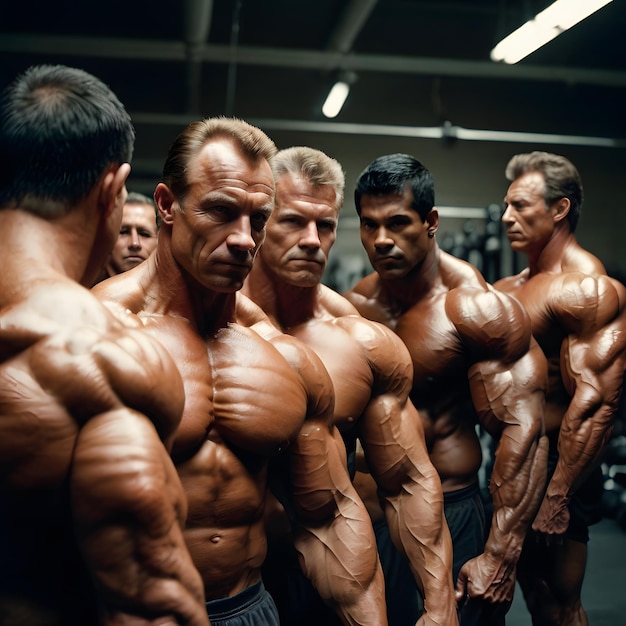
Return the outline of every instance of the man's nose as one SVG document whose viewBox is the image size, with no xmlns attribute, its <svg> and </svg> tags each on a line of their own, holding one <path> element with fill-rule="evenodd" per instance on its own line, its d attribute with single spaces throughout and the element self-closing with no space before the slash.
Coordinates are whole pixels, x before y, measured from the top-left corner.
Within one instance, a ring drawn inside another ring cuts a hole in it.
<svg viewBox="0 0 626 626">
<path fill-rule="evenodd" d="M 227 244 L 230 246 L 236 247 L 242 250 L 251 250 L 257 245 L 252 235 L 252 228 L 249 217 L 242 216 L 242 217 L 232 223 L 232 228 L 227 238 Z"/>
<path fill-rule="evenodd" d="M 129 246 L 129 247 L 137 249 L 139 249 L 142 247 L 141 238 L 139 235 L 138 231 L 136 228 L 132 228 L 130 232 L 131 240 Z"/>
<path fill-rule="evenodd" d="M 305 228 L 302 234 L 300 241 L 300 246 L 310 248 L 319 248 L 321 245 L 318 228 L 315 222 L 310 222 Z"/>
<path fill-rule="evenodd" d="M 374 241 L 374 245 L 377 247 L 388 247 L 394 245 L 393 239 L 389 235 L 388 231 L 385 228 L 381 227 L 377 229 Z"/>
</svg>

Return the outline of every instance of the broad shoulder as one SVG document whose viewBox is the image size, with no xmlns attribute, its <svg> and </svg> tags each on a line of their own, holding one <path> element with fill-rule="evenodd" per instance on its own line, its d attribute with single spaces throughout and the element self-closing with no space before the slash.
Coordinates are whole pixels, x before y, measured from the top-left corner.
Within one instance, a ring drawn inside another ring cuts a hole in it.
<svg viewBox="0 0 626 626">
<path fill-rule="evenodd" d="M 339 317 L 332 321 L 333 325 L 344 330 L 358 346 L 377 380 L 385 379 L 412 380 L 413 375 L 411 358 L 407 347 L 398 335 L 382 323 L 368 319 L 357 314 Z"/>
<path fill-rule="evenodd" d="M 388 308 L 381 299 L 380 279 L 377 273 L 372 273 L 361 280 L 349 291 L 343 295 L 349 302 L 360 314 L 369 319 L 391 326 L 395 324 L 396 320 Z"/>
<path fill-rule="evenodd" d="M 20 350 L 28 350 L 30 371 L 34 379 L 66 406 L 78 421 L 84 421 L 99 413 L 126 407 L 151 415 L 161 435 L 168 438 L 180 419 L 183 402 L 182 384 L 176 367 L 163 347 L 140 330 L 125 326 L 86 289 L 70 281 L 61 281 L 32 289 L 29 297 L 18 306 L 2 314 L 2 328 L 19 328 L 22 343 Z M 28 334 L 30 345 L 24 341 Z"/>
<path fill-rule="evenodd" d="M 439 273 L 442 283 L 449 289 L 453 289 L 459 287 L 464 287 L 482 290 L 487 289 L 488 285 L 484 278 L 477 268 L 468 262 L 458 258 L 444 251 L 439 250 L 438 263 Z"/>
<path fill-rule="evenodd" d="M 445 306 L 446 315 L 457 331 L 461 339 L 477 358 L 493 358 L 498 356 L 523 354 L 528 348 L 530 342 L 531 330 L 530 320 L 524 308 L 516 298 L 487 284 L 482 287 L 472 286 L 460 286 L 450 290 L 447 295 Z"/>
<path fill-rule="evenodd" d="M 380 281 L 377 272 L 372 272 L 360 280 L 347 292 L 344 295 L 348 300 L 354 304 L 354 302 L 374 297 L 379 290 Z"/>
<path fill-rule="evenodd" d="M 320 285 L 320 289 L 319 293 L 320 303 L 327 312 L 333 316 L 358 315 L 358 311 L 347 296 L 342 295 L 325 285 Z"/>
<path fill-rule="evenodd" d="M 549 272 L 541 272 L 531 275 L 527 270 L 517 276 L 501 280 L 495 285 L 518 298 L 529 312 L 534 324 L 540 319 L 553 319 L 570 332 L 580 332 L 585 328 L 591 330 L 595 327 L 605 325 L 613 320 L 624 316 L 626 305 L 626 290 L 622 284 L 604 273 L 591 273 L 574 269 L 569 271 Z"/>
<path fill-rule="evenodd" d="M 111 277 L 95 285 L 91 290 L 94 296 L 103 303 L 111 310 L 115 312 L 120 311 L 125 311 L 137 314 L 143 310 L 145 303 L 145 291 L 142 287 L 140 282 L 132 278 L 130 274 L 134 270 L 130 270 L 129 272 Z"/>
<path fill-rule="evenodd" d="M 592 331 L 599 327 L 603 327 L 615 320 L 624 318 L 626 303 L 626 290 L 622 284 L 606 275 L 596 275 L 580 272 L 567 272 L 554 277 L 550 280 L 537 281 L 536 286 L 543 289 L 550 312 L 561 320 L 569 330 L 582 332 L 586 329 Z"/>
</svg>

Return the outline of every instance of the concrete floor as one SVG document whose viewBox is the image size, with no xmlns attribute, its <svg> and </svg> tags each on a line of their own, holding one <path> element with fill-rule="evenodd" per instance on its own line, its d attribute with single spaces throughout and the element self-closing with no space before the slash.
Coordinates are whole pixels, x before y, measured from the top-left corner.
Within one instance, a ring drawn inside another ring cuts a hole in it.
<svg viewBox="0 0 626 626">
<path fill-rule="evenodd" d="M 605 519 L 590 528 L 590 540 L 588 548 L 588 562 L 582 596 L 584 606 L 588 616 L 590 626 L 626 626 L 626 534 L 613 519 Z M 518 586 L 513 604 L 507 615 L 506 626 L 532 626 L 521 592 Z"/>
</svg>

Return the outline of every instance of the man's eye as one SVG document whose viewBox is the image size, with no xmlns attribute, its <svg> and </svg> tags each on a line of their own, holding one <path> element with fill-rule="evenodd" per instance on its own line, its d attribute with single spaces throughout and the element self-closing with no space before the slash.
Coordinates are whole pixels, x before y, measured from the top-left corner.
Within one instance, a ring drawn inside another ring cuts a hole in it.
<svg viewBox="0 0 626 626">
<path fill-rule="evenodd" d="M 267 216 L 263 214 L 259 214 L 251 217 L 251 225 L 256 231 L 260 231 L 264 229 L 266 225 L 267 221 Z"/>
</svg>

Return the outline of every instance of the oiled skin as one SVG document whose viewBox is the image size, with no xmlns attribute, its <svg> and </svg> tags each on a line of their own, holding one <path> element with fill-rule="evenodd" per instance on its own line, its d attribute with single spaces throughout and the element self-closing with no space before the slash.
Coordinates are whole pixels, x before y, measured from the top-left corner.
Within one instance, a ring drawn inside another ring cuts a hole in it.
<svg viewBox="0 0 626 626">
<path fill-rule="evenodd" d="M 0 251 L 4 269 L 0 278 L 0 524 L 2 528 L 2 583 L 0 587 L 0 622 L 17 626 L 44 624 L 64 626 L 133 625 L 149 626 L 181 625 L 206 626 L 201 583 L 181 536 L 187 508 L 182 488 L 168 452 L 183 409 L 183 389 L 179 373 L 165 350 L 142 332 L 122 326 L 79 281 L 83 276 L 77 272 L 86 266 L 81 247 L 59 245 L 82 208 L 60 219 L 58 239 L 49 225 L 30 213 L 7 209 L 0 211 L 0 227 L 7 238 Z M 29 247 L 21 246 L 27 231 Z"/>
<path fill-rule="evenodd" d="M 276 327 L 303 342 L 317 354 L 330 374 L 335 394 L 334 422 L 345 436 L 356 434 L 361 442 L 381 497 L 394 542 L 407 555 L 416 580 L 425 595 L 425 611 L 418 621 L 418 625 L 444 624 L 448 626 L 457 623 L 456 604 L 453 593 L 450 537 L 443 514 L 443 497 L 440 482 L 426 451 L 421 423 L 409 396 L 412 382 L 412 370 L 409 356 L 403 343 L 386 327 L 363 318 L 345 298 L 320 283 L 321 269 L 334 239 L 334 230 L 328 226 L 338 217 L 334 190 L 327 185 L 314 186 L 302 176 L 289 173 L 278 178 L 276 207 L 267 227 L 267 239 L 244 286 L 244 292 L 261 307 Z"/>
<path fill-rule="evenodd" d="M 532 331 L 549 362 L 549 379 L 545 417 L 547 431 L 553 445 L 558 451 L 559 459 L 532 527 L 540 535 L 529 536 L 519 568 L 519 579 L 529 608 L 534 619 L 557 625 L 584 626 L 588 621 L 580 600 L 586 562 L 587 544 L 563 536 L 571 520 L 566 504 L 597 465 L 612 430 L 626 364 L 626 290 L 622 284 L 608 276 L 601 262 L 578 244 L 566 218 L 571 207 L 569 198 L 563 198 L 547 206 L 544 197 L 544 177 L 539 171 L 527 171 L 511 183 L 505 200 L 507 207 L 502 219 L 513 249 L 526 254 L 529 264 L 520 274 L 497 281 L 497 287 L 513 295 L 522 302 L 531 320 Z"/>
<path fill-rule="evenodd" d="M 267 161 L 250 160 L 231 139 L 219 137 L 208 142 L 194 158 L 187 175 L 190 187 L 183 212 L 166 185 L 158 185 L 155 197 L 163 218 L 156 252 L 137 268 L 99 284 L 93 291 L 123 319 L 141 326 L 165 345 L 180 370 L 186 392 L 182 422 L 176 434 L 172 455 L 187 497 L 189 510 L 185 539 L 194 562 L 201 575 L 207 600 L 230 597 L 260 581 L 267 545 L 264 522 L 269 460 L 282 452 L 288 458 L 289 478 L 282 488 L 297 517 L 296 547 L 302 555 L 304 570 L 322 595 L 338 612 L 346 624 L 386 624 L 382 574 L 377 558 L 375 539 L 367 511 L 352 486 L 345 465 L 345 457 L 332 423 L 333 389 L 324 367 L 306 347 L 279 332 L 265 338 L 251 327 L 256 323 L 238 291 L 265 235 L 259 224 L 272 205 L 274 185 Z"/>
<path fill-rule="evenodd" d="M 473 266 L 440 250 L 434 236 L 439 223 L 437 210 L 433 208 L 424 221 L 412 207 L 413 193 L 409 185 L 400 193 L 361 196 L 361 241 L 376 271 L 358 282 L 346 296 L 362 315 L 390 327 L 402 340 L 410 352 L 414 370 L 411 397 L 423 421 L 429 455 L 440 476 L 444 493 L 476 484 L 482 456 L 475 426 L 480 423 L 498 442 L 490 485 L 494 509 L 490 531 L 483 553 L 463 564 L 456 582 L 456 600 L 479 598 L 495 615 L 507 611 L 514 594 L 515 570 L 526 532 L 539 505 L 545 485 L 547 466 L 547 440 L 543 434 L 543 412 L 547 375 L 545 359 L 531 335 L 529 318 L 517 300 L 493 289 Z"/>
<path fill-rule="evenodd" d="M 492 527 L 482 555 L 466 563 L 461 570 L 457 584 L 457 596 L 481 597 L 493 603 L 506 603 L 512 601 L 515 579 L 515 568 L 533 511 L 537 509 L 545 483 L 547 440 L 541 438 L 545 364 L 536 344 L 532 345 L 527 317 L 516 302 L 490 288 L 472 267 L 438 250 L 438 282 L 436 288 L 400 313 L 397 300 L 387 308 L 385 287 L 374 273 L 357 284 L 348 296 L 363 315 L 389 325 L 404 342 L 412 356 L 414 371 L 412 397 L 423 421 L 430 457 L 441 478 L 444 492 L 474 484 L 481 462 L 481 452 L 475 429 L 477 421 L 499 440 L 490 487 L 494 505 Z"/>
</svg>

